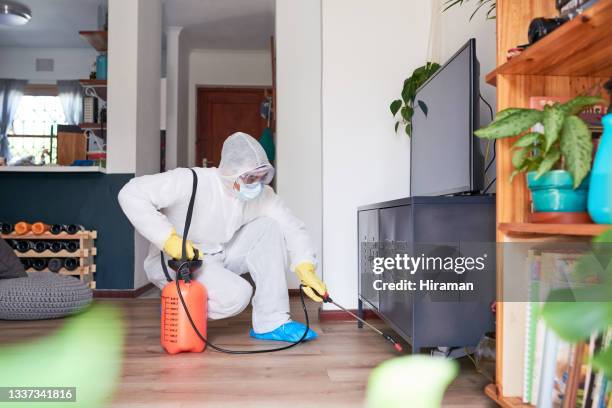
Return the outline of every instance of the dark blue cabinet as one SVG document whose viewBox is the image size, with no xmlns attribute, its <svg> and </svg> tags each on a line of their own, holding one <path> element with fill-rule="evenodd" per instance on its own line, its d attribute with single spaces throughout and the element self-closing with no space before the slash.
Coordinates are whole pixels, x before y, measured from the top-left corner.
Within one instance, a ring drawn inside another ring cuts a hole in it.
<svg viewBox="0 0 612 408">
<path fill-rule="evenodd" d="M 490 307 L 494 300 L 495 272 L 495 198 L 490 196 L 458 196 L 454 197 L 415 197 L 363 206 L 358 209 L 359 281 L 359 311 L 363 316 L 363 305 L 373 310 L 412 346 L 414 354 L 424 347 L 458 347 L 475 346 L 482 335 L 494 329 L 494 317 Z M 385 283 L 398 282 L 408 277 L 409 272 L 402 270 L 387 270 L 380 275 L 374 275 L 370 269 L 364 267 L 364 260 L 376 255 L 373 250 L 374 245 L 364 245 L 364 243 L 379 244 L 379 248 L 401 246 L 409 256 L 445 256 L 458 251 L 463 255 L 481 256 L 483 251 L 487 253 L 487 269 L 478 273 L 448 274 L 431 276 L 433 280 L 477 282 L 477 293 L 449 292 L 438 296 L 431 292 L 426 294 L 404 290 L 376 290 L 373 284 L 376 279 Z"/>
</svg>

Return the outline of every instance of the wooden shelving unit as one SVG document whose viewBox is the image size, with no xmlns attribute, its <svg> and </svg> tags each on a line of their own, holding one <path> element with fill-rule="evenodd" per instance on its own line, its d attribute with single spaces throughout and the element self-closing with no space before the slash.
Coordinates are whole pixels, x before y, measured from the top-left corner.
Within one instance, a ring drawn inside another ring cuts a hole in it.
<svg viewBox="0 0 612 408">
<path fill-rule="evenodd" d="M 504 397 L 497 395 L 497 391 L 494 384 L 490 384 L 485 387 L 485 394 L 501 407 L 506 408 L 534 408 L 534 406 L 529 404 L 524 404 L 520 398 L 516 397 Z"/>
<path fill-rule="evenodd" d="M 74 270 L 70 271 L 65 268 L 61 268 L 58 273 L 64 275 L 68 275 L 78 277 L 82 281 L 88 284 L 90 288 L 95 289 L 96 285 L 94 274 L 96 272 L 95 257 L 98 253 L 94 243 L 97 237 L 97 231 L 82 231 L 75 234 L 60 233 L 55 235 L 50 233 L 46 233 L 38 235 L 34 234 L 30 234 L 18 235 L 13 233 L 0 235 L 4 240 L 28 240 L 33 241 L 72 240 L 79 241 L 79 248 L 74 252 L 70 252 L 66 250 L 55 252 L 48 250 L 39 253 L 31 249 L 25 252 L 14 251 L 17 256 L 21 258 L 78 258 L 79 262 L 79 266 Z M 34 268 L 29 268 L 26 272 L 35 272 Z M 50 272 L 47 268 L 42 271 Z"/>
<path fill-rule="evenodd" d="M 586 77 L 584 76 L 607 77 L 612 76 L 612 67 L 609 63 L 609 57 L 612 53 L 612 23 L 612 1 L 601 1 L 580 16 L 566 23 L 516 57 L 502 64 L 486 76 L 486 81 L 490 84 L 495 85 L 497 76 L 501 74 L 526 75 L 566 76 Z"/>
<path fill-rule="evenodd" d="M 107 80 L 95 79 L 81 79 L 83 80 L 79 80 L 80 84 L 85 87 L 100 88 L 106 88 L 107 86 Z"/>
<path fill-rule="evenodd" d="M 612 1 L 602 0 L 571 21 L 566 23 L 510 61 L 506 57 L 507 50 L 528 42 L 527 29 L 531 20 L 537 17 L 555 17 L 557 13 L 554 0 L 497 0 L 497 68 L 486 76 L 487 82 L 497 86 L 497 107 L 499 111 L 511 107 L 528 107 L 531 96 L 570 97 L 587 92 L 597 85 L 603 84 L 612 74 Z M 539 224 L 529 223 L 530 199 L 524 177 L 516 177 L 512 183 L 508 180 L 512 172 L 512 146 L 517 138 L 508 138 L 497 141 L 497 242 L 525 242 L 577 240 L 586 241 L 612 227 L 611 225 L 582 224 Z M 496 316 L 497 352 L 496 382 L 485 387 L 484 393 L 502 407 L 532 407 L 522 403 L 524 332 L 524 324 L 520 317 L 525 315 L 525 304 L 520 302 L 508 303 L 498 302 Z M 497 293 L 504 293 L 504 259 L 499 260 L 497 272 Z"/>
<path fill-rule="evenodd" d="M 87 88 L 92 88 L 95 92 L 98 97 L 104 101 L 108 100 L 107 99 L 107 80 L 91 79 L 83 79 L 78 81 L 87 91 Z"/>
<path fill-rule="evenodd" d="M 96 123 L 80 123 L 79 126 L 81 129 L 86 130 L 97 130 L 104 129 L 106 128 L 106 124 Z"/>
<path fill-rule="evenodd" d="M 108 49 L 108 31 L 80 31 L 79 33 L 93 48 L 99 52 L 106 52 Z"/>
<path fill-rule="evenodd" d="M 498 225 L 498 230 L 507 235 L 515 235 L 519 236 L 524 235 L 554 235 L 577 236 L 585 236 L 587 237 L 596 236 L 612 228 L 612 225 L 592 224 L 550 224 L 528 223 L 502 223 Z"/>
</svg>

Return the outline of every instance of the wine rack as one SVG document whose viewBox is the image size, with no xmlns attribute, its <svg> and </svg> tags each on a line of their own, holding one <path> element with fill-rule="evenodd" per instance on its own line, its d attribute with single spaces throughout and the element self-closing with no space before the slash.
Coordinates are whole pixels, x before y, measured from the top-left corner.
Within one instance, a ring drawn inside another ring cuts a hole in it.
<svg viewBox="0 0 612 408">
<path fill-rule="evenodd" d="M 68 275 L 77 277 L 88 285 L 91 289 L 95 289 L 96 285 L 94 275 L 96 271 L 95 258 L 97 254 L 97 249 L 95 246 L 95 241 L 97 237 L 97 231 L 80 231 L 74 234 L 69 234 L 65 232 L 54 234 L 47 232 L 40 234 L 35 234 L 29 233 L 21 235 L 13 233 L 0 235 L 5 241 L 28 241 L 32 242 L 43 241 L 51 242 L 55 240 L 78 242 L 78 248 L 73 252 L 63 249 L 55 253 L 49 249 L 39 252 L 31 248 L 25 252 L 21 252 L 16 249 L 14 251 L 18 257 L 31 259 L 42 258 L 50 259 L 55 258 L 62 259 L 73 258 L 78 261 L 78 265 L 74 270 L 70 270 L 65 267 L 61 267 L 57 273 L 64 275 Z M 26 269 L 27 272 L 37 272 L 31 267 Z M 53 272 L 46 267 L 40 271 Z"/>
</svg>

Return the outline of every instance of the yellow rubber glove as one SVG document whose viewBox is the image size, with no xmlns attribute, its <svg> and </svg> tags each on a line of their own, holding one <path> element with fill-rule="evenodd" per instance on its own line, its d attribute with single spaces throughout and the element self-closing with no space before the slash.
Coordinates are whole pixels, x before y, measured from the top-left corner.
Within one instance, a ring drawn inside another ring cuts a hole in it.
<svg viewBox="0 0 612 408">
<path fill-rule="evenodd" d="M 182 255 L 182 238 L 177 235 L 176 230 L 173 229 L 171 233 L 165 242 L 163 248 L 166 253 L 175 259 L 181 259 Z M 190 260 L 194 258 L 194 247 L 191 241 L 187 240 L 186 245 L 186 254 L 188 259 Z"/>
<path fill-rule="evenodd" d="M 315 273 L 316 268 L 314 264 L 310 262 L 302 262 L 295 267 L 295 272 L 301 282 L 305 287 L 302 288 L 305 294 L 313 300 L 319 302 L 324 301 L 321 297 L 316 295 L 313 289 L 320 294 L 323 295 L 327 292 L 327 288 L 325 284 Z"/>
</svg>

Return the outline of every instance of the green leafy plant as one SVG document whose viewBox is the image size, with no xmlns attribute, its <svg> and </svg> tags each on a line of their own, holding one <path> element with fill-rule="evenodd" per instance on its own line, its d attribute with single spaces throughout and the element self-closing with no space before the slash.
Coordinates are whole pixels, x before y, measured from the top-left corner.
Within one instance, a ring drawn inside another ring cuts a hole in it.
<svg viewBox="0 0 612 408">
<path fill-rule="evenodd" d="M 476 6 L 473 12 L 470 17 L 470 22 L 477 13 L 483 7 L 487 6 L 486 19 L 496 19 L 496 0 L 476 0 Z M 455 6 L 460 6 L 470 1 L 468 0 L 446 0 L 444 4 L 445 8 L 444 7 L 443 12 Z"/>
<path fill-rule="evenodd" d="M 439 63 L 431 62 L 427 62 L 426 64 L 415 69 L 410 76 L 404 81 L 400 99 L 394 100 L 390 105 L 390 109 L 393 116 L 396 117 L 399 111 L 400 115 L 399 120 L 394 124 L 396 133 L 400 125 L 405 125 L 405 131 L 408 136 L 412 136 L 412 117 L 414 113 L 414 101 L 417 89 L 427 81 L 440 67 Z M 426 113 L 426 106 L 421 106 L 421 108 Z"/>
<path fill-rule="evenodd" d="M 582 256 L 576 263 L 573 275 L 583 282 L 588 275 L 595 284 L 591 286 L 568 289 L 558 289 L 551 292 L 542 310 L 542 315 L 546 323 L 558 336 L 567 341 L 573 343 L 587 340 L 592 333 L 604 331 L 612 327 L 612 299 L 612 275 L 612 229 L 594 239 L 591 253 Z M 593 357 L 592 363 L 595 368 L 603 371 L 608 378 L 612 378 L 612 346 L 608 346 Z"/>
<path fill-rule="evenodd" d="M 512 161 L 515 170 L 511 176 L 511 181 L 518 173 L 536 171 L 536 180 L 547 172 L 554 169 L 565 169 L 572 175 L 575 189 L 579 186 L 590 170 L 591 166 L 593 146 L 591 133 L 586 124 L 576 115 L 588 107 L 604 102 L 603 98 L 590 96 L 579 96 L 563 104 L 556 103 L 541 110 L 517 108 L 510 108 L 499 112 L 495 120 L 487 126 L 476 131 L 474 135 L 486 139 L 498 139 L 520 135 L 522 136 L 514 143 Z M 540 122 L 543 126 L 543 132 L 534 131 L 526 132 Z"/>
</svg>

